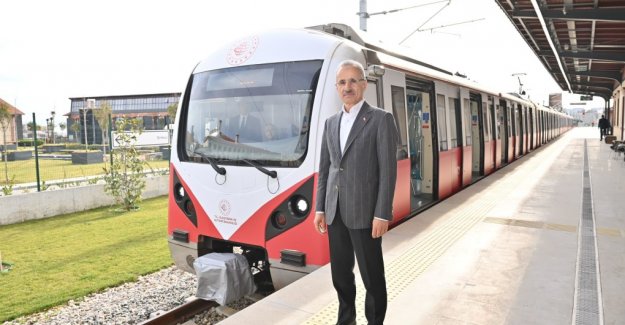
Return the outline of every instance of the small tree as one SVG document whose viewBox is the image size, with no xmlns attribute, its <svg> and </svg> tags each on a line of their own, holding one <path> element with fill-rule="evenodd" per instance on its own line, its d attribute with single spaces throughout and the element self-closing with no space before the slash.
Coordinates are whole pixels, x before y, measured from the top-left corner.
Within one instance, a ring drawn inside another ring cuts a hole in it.
<svg viewBox="0 0 625 325">
<path fill-rule="evenodd" d="M 143 169 L 145 162 L 141 160 L 135 146 L 137 137 L 142 131 L 140 120 L 136 119 L 127 119 L 121 118 L 116 121 L 115 125 L 117 132 L 114 141 L 116 141 L 118 146 L 113 152 L 113 160 L 108 168 L 104 167 L 106 184 L 105 191 L 115 198 L 116 204 L 121 204 L 124 209 L 128 211 L 136 208 L 141 199 L 142 192 L 145 187 L 145 176 Z M 123 132 L 128 129 L 130 132 Z"/>
<path fill-rule="evenodd" d="M 75 138 L 78 143 L 78 140 L 79 142 L 77 133 L 81 130 L 81 125 L 80 127 L 79 119 L 75 119 L 70 128 L 74 133 Z"/>
<path fill-rule="evenodd" d="M 93 111 L 96 119 L 100 126 L 102 135 L 103 145 L 104 154 L 106 155 L 106 140 L 108 132 L 109 122 L 109 117 L 112 112 L 111 105 L 105 101 L 100 106 L 100 108 Z"/>
<path fill-rule="evenodd" d="M 167 111 L 169 118 L 169 124 L 173 124 L 177 113 L 178 104 L 171 104 L 167 107 Z M 168 127 L 167 127 L 168 129 L 170 128 Z"/>
<path fill-rule="evenodd" d="M 11 124 L 11 121 L 13 117 L 9 109 L 8 105 L 3 102 L 0 102 L 0 128 L 3 134 L 3 159 L 5 167 L 5 184 L 9 184 L 8 172 L 7 153 L 7 145 L 6 134 Z"/>
<path fill-rule="evenodd" d="M 61 129 L 62 133 L 62 135 L 65 134 L 65 129 L 66 131 L 67 126 L 65 122 L 61 122 L 60 124 L 59 122 L 59 128 Z"/>
</svg>

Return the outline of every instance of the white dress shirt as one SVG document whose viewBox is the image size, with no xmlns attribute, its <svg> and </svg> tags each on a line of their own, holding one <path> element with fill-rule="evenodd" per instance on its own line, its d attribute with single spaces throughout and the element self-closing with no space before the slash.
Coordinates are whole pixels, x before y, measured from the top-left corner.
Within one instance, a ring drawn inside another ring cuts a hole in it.
<svg viewBox="0 0 625 325">
<path fill-rule="evenodd" d="M 344 104 L 342 107 L 342 115 L 340 125 L 340 148 L 342 153 L 344 153 L 347 140 L 350 132 L 358 114 L 360 111 L 364 102 L 364 99 L 357 103 L 351 108 L 349 112 L 346 111 Z"/>
</svg>

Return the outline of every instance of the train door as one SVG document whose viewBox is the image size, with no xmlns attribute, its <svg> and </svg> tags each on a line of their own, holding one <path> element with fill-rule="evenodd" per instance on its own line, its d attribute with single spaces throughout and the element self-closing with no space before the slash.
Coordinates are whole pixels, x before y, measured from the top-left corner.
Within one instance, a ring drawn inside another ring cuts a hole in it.
<svg viewBox="0 0 625 325">
<path fill-rule="evenodd" d="M 501 165 L 507 164 L 507 151 L 508 141 L 507 118 L 507 109 L 505 100 L 500 100 L 498 108 L 498 113 L 497 111 L 498 119 L 499 137 L 501 145 L 500 156 Z"/>
<path fill-rule="evenodd" d="M 449 125 L 450 133 L 449 150 L 452 155 L 452 164 L 451 168 L 452 178 L 452 192 L 456 192 L 462 190 L 463 178 L 462 170 L 463 168 L 463 157 L 462 134 L 461 112 L 460 99 L 449 97 L 448 100 Z"/>
<path fill-rule="evenodd" d="M 398 133 L 397 150 L 397 178 L 395 190 L 395 197 L 393 203 L 393 220 L 396 221 L 410 214 L 410 176 L 411 168 L 408 153 L 407 118 L 405 86 L 406 88 L 405 74 L 401 72 L 393 70 L 387 68 L 382 78 L 382 84 L 383 94 L 382 98 L 383 106 L 386 111 L 390 111 L 393 115 Z"/>
<path fill-rule="evenodd" d="M 507 119 L 508 139 L 509 143 L 508 144 L 508 163 L 514 161 L 515 157 L 516 137 L 515 118 L 515 107 L 513 102 L 508 102 L 507 109 Z"/>
<path fill-rule="evenodd" d="M 466 186 L 472 183 L 472 164 L 473 160 L 472 153 L 473 147 L 472 140 L 472 117 L 469 91 L 461 88 L 460 95 L 462 106 L 461 108 L 462 112 L 463 136 L 464 139 L 463 144 L 462 185 Z"/>
<path fill-rule="evenodd" d="M 534 108 L 530 106 L 529 111 L 529 118 L 528 116 L 529 122 L 529 128 L 530 146 L 529 150 L 534 150 L 535 148 L 535 136 L 534 131 L 535 133 L 534 127 L 535 123 L 534 116 Z"/>
<path fill-rule="evenodd" d="M 495 117 L 495 113 L 493 97 L 488 95 L 488 101 L 484 103 L 484 108 L 489 107 L 486 111 L 485 130 L 486 128 L 485 137 L 485 141 L 488 145 L 485 147 L 486 151 L 485 162 L 485 174 L 489 174 L 493 172 L 495 168 L 496 164 L 496 140 Z"/>
<path fill-rule="evenodd" d="M 534 135 L 534 108 L 530 106 L 528 114 L 530 134 L 529 139 L 530 137 L 530 146 L 529 150 L 532 151 L 537 146 L 534 142 L 536 137 Z"/>
<path fill-rule="evenodd" d="M 515 137 L 516 141 L 515 152 L 515 157 L 518 157 L 522 155 L 522 146 L 523 148 L 522 140 L 523 136 L 522 127 L 522 117 L 521 104 L 517 104 L 517 106 L 515 112 L 515 126 L 516 130 Z"/>
<path fill-rule="evenodd" d="M 546 139 L 545 133 L 546 135 L 545 117 L 545 112 L 541 110 L 540 114 L 541 138 L 541 144 L 545 144 L 546 142 L 545 137 Z"/>
<path fill-rule="evenodd" d="M 523 121 L 523 129 L 524 133 L 523 142 L 523 153 L 526 154 L 529 152 L 529 138 L 530 140 L 529 133 L 529 112 L 528 114 L 529 107 L 525 106 L 522 107 Z"/>
<path fill-rule="evenodd" d="M 471 132 L 473 141 L 472 152 L 472 182 L 476 181 L 483 176 L 484 163 L 483 159 L 484 155 L 484 148 L 483 146 L 484 142 L 483 125 L 482 110 L 481 95 L 471 93 L 470 96 L 471 120 Z"/>
<path fill-rule="evenodd" d="M 500 104 L 498 99 L 496 99 L 492 102 L 495 104 L 495 109 L 493 115 L 493 129 L 495 141 L 495 150 L 494 154 L 495 166 L 496 169 L 500 167 L 502 163 L 502 157 L 501 152 L 502 152 L 501 129 L 501 113 L 502 115 Z"/>
<path fill-rule="evenodd" d="M 434 168 L 434 153 L 432 139 L 432 124 L 431 111 L 433 95 L 433 86 L 431 82 L 420 81 L 420 80 L 409 78 L 405 81 L 407 86 L 406 93 L 408 123 L 408 146 L 410 158 L 410 180 L 411 200 L 410 207 L 411 211 L 416 211 L 436 199 L 434 185 L 433 172 Z"/>
</svg>

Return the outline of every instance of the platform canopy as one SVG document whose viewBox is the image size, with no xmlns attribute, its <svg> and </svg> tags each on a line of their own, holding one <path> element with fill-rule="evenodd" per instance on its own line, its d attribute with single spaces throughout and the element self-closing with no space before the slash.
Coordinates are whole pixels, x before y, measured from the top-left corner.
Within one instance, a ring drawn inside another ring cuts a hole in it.
<svg viewBox="0 0 625 325">
<path fill-rule="evenodd" d="M 621 0 L 495 0 L 558 84 L 562 90 L 580 94 L 596 95 L 608 100 L 612 95 L 613 90 L 623 82 L 622 77 L 625 64 L 625 1 Z"/>
</svg>

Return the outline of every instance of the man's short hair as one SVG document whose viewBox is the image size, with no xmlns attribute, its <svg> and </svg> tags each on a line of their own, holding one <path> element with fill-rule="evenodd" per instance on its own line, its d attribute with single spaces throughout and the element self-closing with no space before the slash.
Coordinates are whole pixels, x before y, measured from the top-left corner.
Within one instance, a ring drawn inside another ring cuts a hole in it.
<svg viewBox="0 0 625 325">
<path fill-rule="evenodd" d="M 360 70 L 361 76 L 364 80 L 365 78 L 365 72 L 364 68 L 362 64 L 354 60 L 349 59 L 341 62 L 340 62 L 337 70 L 337 74 L 342 68 L 349 67 L 355 68 L 359 70 Z"/>
</svg>

